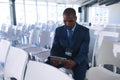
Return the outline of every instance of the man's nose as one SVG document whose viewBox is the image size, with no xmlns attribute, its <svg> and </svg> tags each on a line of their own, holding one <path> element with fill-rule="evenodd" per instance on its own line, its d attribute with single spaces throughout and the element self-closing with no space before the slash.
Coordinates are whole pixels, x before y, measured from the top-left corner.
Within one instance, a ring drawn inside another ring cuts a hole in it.
<svg viewBox="0 0 120 80">
<path fill-rule="evenodd" d="M 70 26 L 70 23 L 68 22 L 65 23 L 67 24 L 65 25 Z"/>
</svg>

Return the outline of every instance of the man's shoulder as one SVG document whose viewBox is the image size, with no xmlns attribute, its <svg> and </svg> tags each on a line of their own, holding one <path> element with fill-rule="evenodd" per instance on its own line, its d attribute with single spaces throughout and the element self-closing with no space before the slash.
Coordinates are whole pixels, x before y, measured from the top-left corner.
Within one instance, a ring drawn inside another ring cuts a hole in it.
<svg viewBox="0 0 120 80">
<path fill-rule="evenodd" d="M 66 27 L 63 25 L 56 28 L 60 29 Z"/>
<path fill-rule="evenodd" d="M 76 27 L 77 26 L 80 30 L 88 30 L 90 29 L 82 25 L 77 23 Z"/>
<path fill-rule="evenodd" d="M 55 29 L 57 30 L 61 30 L 65 29 L 65 28 L 64 24 L 63 26 L 60 26 Z"/>
</svg>

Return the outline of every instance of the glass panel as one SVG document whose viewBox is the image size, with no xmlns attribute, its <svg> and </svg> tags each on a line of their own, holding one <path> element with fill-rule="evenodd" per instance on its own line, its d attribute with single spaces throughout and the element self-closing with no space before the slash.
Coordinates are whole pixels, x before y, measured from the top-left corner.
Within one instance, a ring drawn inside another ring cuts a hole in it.
<svg viewBox="0 0 120 80">
<path fill-rule="evenodd" d="M 35 4 L 36 0 L 25 0 L 25 4 L 33 4 L 31 5 Z"/>
<path fill-rule="evenodd" d="M 9 0 L 0 0 L 0 4 L 2 2 L 7 2 L 8 4 Z"/>
<path fill-rule="evenodd" d="M 76 11 L 77 19 L 78 24 L 80 21 L 80 12 L 79 14 L 78 9 L 79 5 L 73 5 L 73 7 Z"/>
<path fill-rule="evenodd" d="M 109 16 L 108 8 L 104 6 L 93 6 L 95 7 L 90 7 L 89 10 L 89 22 L 94 23 L 103 24 L 108 23 L 108 14 Z"/>
<path fill-rule="evenodd" d="M 44 23 L 48 22 L 47 21 L 47 3 L 43 2 L 42 3 L 38 3 L 38 18 L 39 22 Z"/>
<path fill-rule="evenodd" d="M 17 24 L 21 23 L 25 23 L 24 8 L 23 4 L 16 4 L 16 18 Z"/>
<path fill-rule="evenodd" d="M 68 4 L 67 3 L 66 8 L 69 7 L 73 7 L 73 5 L 72 4 Z"/>
<path fill-rule="evenodd" d="M 57 9 L 57 20 L 61 22 L 63 22 L 63 12 L 65 8 L 65 5 L 63 4 L 58 4 Z"/>
<path fill-rule="evenodd" d="M 15 3 L 18 4 L 23 4 L 23 0 L 16 0 Z"/>
<path fill-rule="evenodd" d="M 35 1 L 25 1 L 25 9 L 26 13 L 25 11 L 26 15 L 25 14 L 26 18 L 26 23 L 29 24 L 35 24 L 37 19 L 36 16 L 37 18 L 36 11 L 36 6 Z"/>
<path fill-rule="evenodd" d="M 56 4 L 54 3 L 48 3 L 48 21 L 56 22 L 57 15 L 56 10 Z"/>
<path fill-rule="evenodd" d="M 10 24 L 11 23 L 10 16 L 10 12 L 9 3 L 0 3 L 0 24 L 5 23 Z"/>
</svg>

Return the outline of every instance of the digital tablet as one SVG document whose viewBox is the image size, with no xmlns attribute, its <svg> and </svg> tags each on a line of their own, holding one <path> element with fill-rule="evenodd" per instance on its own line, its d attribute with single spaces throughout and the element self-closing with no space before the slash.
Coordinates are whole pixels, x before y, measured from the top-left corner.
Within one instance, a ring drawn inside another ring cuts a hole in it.
<svg viewBox="0 0 120 80">
<path fill-rule="evenodd" d="M 63 57 L 53 56 L 48 57 L 50 58 L 50 60 L 62 61 L 66 60 L 67 59 Z"/>
</svg>

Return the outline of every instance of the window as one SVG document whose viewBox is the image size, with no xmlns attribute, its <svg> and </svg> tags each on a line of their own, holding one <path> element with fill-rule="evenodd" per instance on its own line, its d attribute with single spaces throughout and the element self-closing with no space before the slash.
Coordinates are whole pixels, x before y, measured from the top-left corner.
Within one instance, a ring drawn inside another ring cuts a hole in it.
<svg viewBox="0 0 120 80">
<path fill-rule="evenodd" d="M 0 24 L 7 23 L 5 24 L 10 24 L 11 22 L 10 17 L 10 13 L 9 2 L 6 1 L 6 2 L 3 0 L 2 1 L 2 3 L 0 0 Z M 3 3 L 3 1 L 4 1 L 4 2 Z"/>
</svg>

